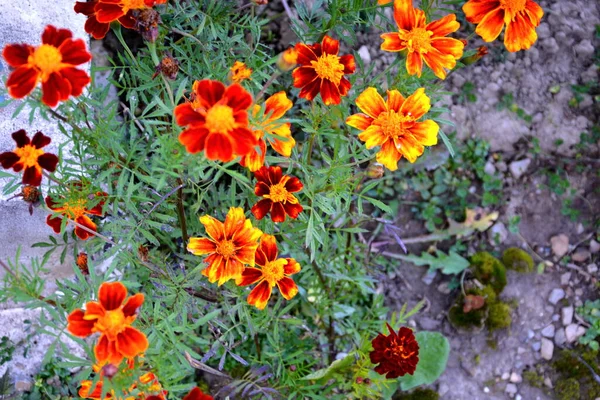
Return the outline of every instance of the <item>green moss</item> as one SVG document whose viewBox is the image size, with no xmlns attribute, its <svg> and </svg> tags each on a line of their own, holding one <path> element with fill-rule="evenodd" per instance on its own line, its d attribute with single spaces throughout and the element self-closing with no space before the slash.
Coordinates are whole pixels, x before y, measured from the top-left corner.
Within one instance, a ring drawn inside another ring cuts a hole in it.
<svg viewBox="0 0 600 400">
<path fill-rule="evenodd" d="M 534 262 L 532 257 L 526 252 L 519 248 L 513 247 L 505 250 L 502 256 L 502 261 L 506 268 L 516 270 L 514 271 L 525 273 L 531 273 L 534 269 Z"/>
<path fill-rule="evenodd" d="M 544 383 L 544 379 L 542 375 L 540 375 L 537 371 L 533 370 L 528 370 L 523 372 L 522 376 L 525 382 L 527 382 L 530 386 L 538 388 L 542 388 Z"/>
<path fill-rule="evenodd" d="M 511 325 L 512 320 L 510 307 L 506 304 L 501 302 L 497 302 L 490 305 L 488 311 L 488 317 L 486 321 L 486 325 L 490 331 L 507 328 Z"/>
<path fill-rule="evenodd" d="M 494 257 L 489 252 L 478 252 L 471 257 L 471 267 L 476 279 L 485 285 L 489 285 L 493 287 L 495 292 L 498 294 L 503 290 L 507 283 L 506 276 L 506 269 L 500 260 Z"/>
<path fill-rule="evenodd" d="M 493 350 L 496 350 L 498 347 L 498 342 L 495 338 L 491 337 L 486 340 L 486 344 L 489 345 L 487 346 Z"/>
<path fill-rule="evenodd" d="M 600 384 L 594 378 L 589 368 L 581 362 L 580 357 L 590 366 L 593 368 L 596 374 L 600 374 L 600 362 L 597 351 L 577 349 L 573 350 L 564 350 L 560 351 L 552 365 L 555 370 L 559 374 L 559 378 L 556 383 L 557 393 L 558 394 L 559 383 L 561 388 L 565 390 L 569 388 L 570 383 L 562 383 L 568 381 L 575 381 L 579 383 L 581 396 L 572 398 L 594 399 L 600 396 Z M 568 397 L 559 397 L 562 399 Z"/>
<path fill-rule="evenodd" d="M 465 329 L 479 329 L 483 328 L 486 315 L 487 307 L 485 306 L 481 309 L 471 311 L 467 313 L 463 313 L 462 296 L 460 296 L 460 303 L 459 301 L 450 308 L 448 315 L 449 320 L 454 327 Z"/>
<path fill-rule="evenodd" d="M 570 378 L 571 379 L 562 380 L 556 383 L 555 392 L 560 400 L 578 400 L 581 398 L 580 391 L 580 384 L 576 379 Z"/>
<path fill-rule="evenodd" d="M 393 396 L 393 400 L 439 400 L 439 394 L 431 389 L 425 389 L 419 388 L 410 393 L 399 393 Z"/>
</svg>

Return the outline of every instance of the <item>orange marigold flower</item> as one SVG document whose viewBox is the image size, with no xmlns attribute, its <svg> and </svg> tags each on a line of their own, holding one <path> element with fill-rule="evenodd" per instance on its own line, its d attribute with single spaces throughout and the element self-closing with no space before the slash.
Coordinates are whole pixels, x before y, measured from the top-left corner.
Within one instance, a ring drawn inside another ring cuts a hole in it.
<svg viewBox="0 0 600 400">
<path fill-rule="evenodd" d="M 413 8 L 412 0 L 394 0 L 394 17 L 399 29 L 399 32 L 385 33 L 380 36 L 384 41 L 381 45 L 381 49 L 385 51 L 396 52 L 407 50 L 406 67 L 409 74 L 421 76 L 424 61 L 433 71 L 438 78 L 445 79 L 446 75 L 445 69 L 452 70 L 456 65 L 456 61 L 463 55 L 464 45 L 460 40 L 446 37 L 450 33 L 457 31 L 460 26 L 456 19 L 456 14 L 450 14 L 440 19 L 427 24 L 425 14 L 422 10 Z"/>
<path fill-rule="evenodd" d="M 254 118 L 260 119 L 254 132 L 257 138 L 260 151 L 254 149 L 240 160 L 240 164 L 247 167 L 250 171 L 254 172 L 264 165 L 266 152 L 266 139 L 276 152 L 285 157 L 290 157 L 292 150 L 296 143 L 291 134 L 291 124 L 277 121 L 294 105 L 283 90 L 273 95 L 266 100 L 263 116 L 259 117 L 258 115 L 261 109 L 260 105 L 254 105 L 252 111 Z"/>
<path fill-rule="evenodd" d="M 245 63 L 239 61 L 235 61 L 234 65 L 230 68 L 230 72 L 229 77 L 232 83 L 239 83 L 247 79 L 249 79 L 252 73 L 252 69 L 248 68 Z"/>
<path fill-rule="evenodd" d="M 298 53 L 295 47 L 291 47 L 280 53 L 277 60 L 277 65 L 280 70 L 284 72 L 290 71 L 292 69 L 297 65 Z"/>
<path fill-rule="evenodd" d="M 16 68 L 10 74 L 6 83 L 9 94 L 14 98 L 23 98 L 33 91 L 38 83 L 42 82 L 42 101 L 50 107 L 55 107 L 59 101 L 65 101 L 71 96 L 78 96 L 82 94 L 84 88 L 90 81 L 90 76 L 84 71 L 74 67 L 90 61 L 91 55 L 87 50 L 83 39 L 72 39 L 72 32 L 67 29 L 58 29 L 51 25 L 47 25 L 42 35 L 42 44 L 37 47 L 26 44 L 10 44 L 4 47 L 3 56 L 10 67 Z"/>
<path fill-rule="evenodd" d="M 12 137 L 17 146 L 12 152 L 5 152 L 0 154 L 0 163 L 4 169 L 14 168 L 15 173 L 24 170 L 22 183 L 27 185 L 38 186 L 41 184 L 42 176 L 42 168 L 50 172 L 54 172 L 59 160 L 56 155 L 44 152 L 42 148 L 46 146 L 51 142 L 51 138 L 38 131 L 31 140 L 29 138 L 25 130 L 20 130 L 12 133 Z"/>
<path fill-rule="evenodd" d="M 506 24 L 504 40 L 505 47 L 510 53 L 528 49 L 537 41 L 537 34 L 535 30 L 544 14 L 543 9 L 535 2 L 531 0 L 470 0 L 462 7 L 468 21 L 477 25 L 476 33 L 482 37 L 485 42 L 493 42 L 500 34 Z"/>
<path fill-rule="evenodd" d="M 185 400 L 213 400 L 213 397 L 207 394 L 203 393 L 201 389 L 197 387 L 195 387 L 182 399 Z"/>
<path fill-rule="evenodd" d="M 131 325 L 137 317 L 137 313 L 144 301 L 144 295 L 140 293 L 127 298 L 127 289 L 120 281 L 112 283 L 104 283 L 100 286 L 98 296 L 99 302 L 92 301 L 87 303 L 85 311 L 81 309 L 74 310 L 68 317 L 68 324 L 67 328 L 73 335 L 84 338 L 97 332 L 101 335 L 94 349 L 96 357 L 98 363 L 108 362 L 112 364 L 119 365 L 124 358 L 130 359 L 144 352 L 148 347 L 148 341 L 145 335 Z"/>
<path fill-rule="evenodd" d="M 147 373 L 139 377 L 138 382 L 133 383 L 128 390 L 123 391 L 124 396 L 116 396 L 113 390 L 104 397 L 102 397 L 103 381 L 101 380 L 92 388 L 93 381 L 87 380 L 82 381 L 80 389 L 78 393 L 81 398 L 97 400 L 108 399 L 139 400 L 166 400 L 168 392 L 162 389 L 162 387 L 156 376 L 152 373 Z M 137 393 L 135 396 L 131 394 L 137 389 Z"/>
<path fill-rule="evenodd" d="M 278 250 L 275 237 L 264 233 L 261 238 L 260 244 L 256 252 L 256 264 L 262 268 L 245 268 L 240 278 L 235 281 L 238 286 L 245 286 L 258 283 L 256 287 L 251 291 L 248 297 L 248 303 L 256 307 L 261 310 L 265 308 L 271 296 L 273 287 L 277 285 L 282 295 L 286 300 L 290 300 L 299 292 L 296 283 L 288 276 L 298 273 L 301 269 L 300 265 L 293 258 L 277 258 L 278 254 Z"/>
<path fill-rule="evenodd" d="M 80 270 L 83 275 L 89 275 L 88 261 L 88 257 L 87 253 L 83 252 L 80 252 L 77 257 L 76 260 L 76 264 L 77 266 Z"/>
<path fill-rule="evenodd" d="M 250 220 L 245 218 L 243 209 L 238 207 L 231 207 L 227 215 L 224 223 L 208 215 L 200 216 L 200 221 L 204 226 L 209 238 L 190 238 L 187 250 L 196 255 L 208 255 L 204 261 L 209 265 L 201 273 L 208 278 L 211 283 L 218 281 L 219 286 L 231 279 L 236 279 L 240 277 L 244 268 L 244 263 L 254 267 L 254 255 L 258 246 L 258 241 L 262 233 L 259 229 L 253 228 Z"/>
<path fill-rule="evenodd" d="M 205 150 L 205 154 L 208 159 L 226 162 L 233 160 L 236 156 L 243 156 L 249 153 L 257 143 L 256 137 L 248 127 L 248 109 L 252 104 L 252 97 L 240 84 L 233 84 L 226 88 L 221 82 L 209 80 L 195 81 L 193 86 L 192 101 L 178 105 L 175 109 L 176 124 L 187 128 L 179 135 L 179 140 L 186 148 L 187 152 L 194 153 Z"/>
<path fill-rule="evenodd" d="M 388 4 L 393 0 L 378 0 L 378 5 L 384 5 Z"/>
<path fill-rule="evenodd" d="M 61 205 L 53 200 L 49 195 L 45 199 L 46 205 L 53 211 L 61 214 L 67 218 L 95 232 L 97 231 L 97 226 L 86 214 L 99 216 L 103 216 L 102 209 L 105 201 L 100 199 L 99 203 L 90 209 L 86 208 L 87 198 L 68 199 Z M 52 215 L 48 215 L 46 222 L 57 234 L 61 232 L 62 218 Z M 75 226 L 75 234 L 82 240 L 86 240 L 94 235 L 78 226 Z M 98 192 L 94 195 L 102 199 L 109 195 L 104 192 Z"/>
<path fill-rule="evenodd" d="M 387 91 L 388 97 L 385 102 L 375 88 L 370 87 L 360 94 L 356 100 L 357 107 L 364 112 L 352 115 L 345 120 L 347 124 L 362 131 L 358 136 L 365 144 L 368 149 L 378 146 L 382 147 L 377 154 L 377 161 L 393 171 L 397 169 L 397 163 L 403 155 L 411 164 L 424 152 L 424 146 L 431 146 L 437 144 L 438 124 L 431 120 L 417 122 L 431 107 L 429 97 L 425 95 L 424 89 L 420 88 L 406 99 L 396 90 Z"/>
<path fill-rule="evenodd" d="M 271 167 L 262 167 L 254 173 L 257 182 L 255 188 L 255 194 L 264 198 L 252 207 L 251 211 L 258 220 L 264 218 L 267 213 L 271 212 L 271 218 L 273 222 L 284 222 L 286 218 L 286 214 L 295 220 L 303 209 L 296 198 L 292 193 L 299 192 L 304 186 L 298 178 L 282 174 L 282 170 L 279 166 Z"/>
<path fill-rule="evenodd" d="M 339 41 L 325 35 L 322 42 L 311 45 L 300 43 L 296 44 L 297 61 L 300 66 L 293 71 L 294 87 L 301 88 L 299 96 L 311 101 L 320 93 L 325 105 L 340 104 L 342 96 L 346 96 L 352 84 L 343 76 L 355 72 L 356 65 L 353 55 L 338 56 L 339 50 Z"/>
<path fill-rule="evenodd" d="M 380 364 L 375 367 L 375 371 L 381 375 L 385 375 L 387 379 L 393 379 L 408 374 L 413 375 L 419 361 L 419 345 L 412 330 L 405 327 L 401 327 L 397 334 L 388 323 L 387 326 L 390 333 L 387 337 L 381 333 L 371 342 L 374 349 L 370 354 L 370 359 L 373 364 Z"/>
</svg>

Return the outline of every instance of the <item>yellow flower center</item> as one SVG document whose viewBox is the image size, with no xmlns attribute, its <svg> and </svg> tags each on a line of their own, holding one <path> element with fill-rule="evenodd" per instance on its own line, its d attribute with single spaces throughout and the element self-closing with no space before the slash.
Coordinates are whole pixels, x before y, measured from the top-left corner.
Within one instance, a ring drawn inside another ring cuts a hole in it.
<svg viewBox="0 0 600 400">
<path fill-rule="evenodd" d="M 389 110 L 381 113 L 373 123 L 380 126 L 384 134 L 389 138 L 396 138 L 402 136 L 406 133 L 406 130 L 403 123 L 413 120 L 410 115 L 406 116 L 393 110 Z"/>
<path fill-rule="evenodd" d="M 273 185 L 270 187 L 270 191 L 269 198 L 274 202 L 283 202 L 287 200 L 289 195 L 284 183 L 278 183 L 280 184 Z"/>
<path fill-rule="evenodd" d="M 22 162 L 25 168 L 39 165 L 38 164 L 38 157 L 45 153 L 42 149 L 38 149 L 32 145 L 26 145 L 15 149 L 14 152 L 18 156 L 20 157 L 20 162 Z"/>
<path fill-rule="evenodd" d="M 319 78 L 328 80 L 338 86 L 344 74 L 344 65 L 339 62 L 340 58 L 336 55 L 327 54 L 323 54 L 317 61 L 311 61 L 311 64 Z"/>
<path fill-rule="evenodd" d="M 126 13 L 130 10 L 141 9 L 147 8 L 144 0 L 122 0 L 121 5 L 123 12 Z"/>
<path fill-rule="evenodd" d="M 114 340 L 119 333 L 123 331 L 125 327 L 130 325 L 131 321 L 124 314 L 121 307 L 115 310 L 106 311 L 104 316 L 98 319 L 94 327 L 96 331 L 106 334 L 110 338 L 108 339 Z"/>
<path fill-rule="evenodd" d="M 206 120 L 205 124 L 207 129 L 212 133 L 217 132 L 224 133 L 228 133 L 233 130 L 236 126 L 236 124 L 232 108 L 225 105 L 221 105 L 217 104 L 209 109 L 206 115 Z"/>
<path fill-rule="evenodd" d="M 79 199 L 65 204 L 63 205 L 64 213 L 68 215 L 70 218 L 75 219 L 85 214 L 86 212 L 85 203 L 87 202 L 83 199 Z"/>
<path fill-rule="evenodd" d="M 221 242 L 217 245 L 216 252 L 225 258 L 229 258 L 232 257 L 235 253 L 235 247 L 234 243 L 230 240 L 225 240 Z"/>
<path fill-rule="evenodd" d="M 502 8 L 509 11 L 514 14 L 518 13 L 524 10 L 526 5 L 526 0 L 500 0 L 500 4 L 501 8 Z"/>
<path fill-rule="evenodd" d="M 267 262 L 265 266 L 262 267 L 263 278 L 272 286 L 275 286 L 278 281 L 284 277 L 284 267 L 288 261 L 284 259 L 278 259 L 271 262 Z"/>
<path fill-rule="evenodd" d="M 33 65 L 42 72 L 42 81 L 46 81 L 51 73 L 61 70 L 62 56 L 58 48 L 48 44 L 43 44 L 35 50 L 33 54 L 29 56 L 28 62 Z"/>
<path fill-rule="evenodd" d="M 433 32 L 429 31 L 424 28 L 415 28 L 405 33 L 403 32 L 400 33 L 400 37 L 403 46 L 405 46 L 408 50 L 410 52 L 426 53 L 432 49 L 431 43 L 431 39 Z"/>
</svg>

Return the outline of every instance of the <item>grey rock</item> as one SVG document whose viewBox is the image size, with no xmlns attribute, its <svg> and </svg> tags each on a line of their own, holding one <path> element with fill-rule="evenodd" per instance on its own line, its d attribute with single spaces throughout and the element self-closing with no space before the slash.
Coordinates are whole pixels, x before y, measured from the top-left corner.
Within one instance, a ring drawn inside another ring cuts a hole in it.
<svg viewBox="0 0 600 400">
<path fill-rule="evenodd" d="M 493 162 L 490 160 L 488 160 L 485 165 L 484 170 L 485 173 L 492 176 L 496 174 L 496 169 Z"/>
<path fill-rule="evenodd" d="M 443 282 L 438 285 L 437 290 L 441 293 L 445 294 L 449 294 L 451 293 L 451 289 L 449 287 L 449 283 L 447 282 Z"/>
<path fill-rule="evenodd" d="M 527 170 L 531 162 L 531 159 L 526 158 L 521 160 L 511 162 L 509 165 L 509 169 L 512 175 L 515 179 L 519 179 Z"/>
<path fill-rule="evenodd" d="M 555 305 L 561 300 L 565 297 L 565 292 L 563 289 L 559 288 L 554 288 L 556 289 L 552 289 L 552 290 L 548 299 L 548 300 L 551 304 Z"/>
<path fill-rule="evenodd" d="M 587 250 L 579 250 L 573 254 L 571 258 L 572 258 L 572 260 L 576 262 L 581 263 L 587 260 L 591 257 L 591 253 Z"/>
<path fill-rule="evenodd" d="M 598 271 L 598 267 L 596 264 L 592 263 L 592 264 L 587 265 L 586 269 L 589 274 L 595 275 Z"/>
<path fill-rule="evenodd" d="M 541 355 L 543 359 L 547 360 L 551 360 L 553 355 L 554 347 L 554 343 L 546 338 L 542 338 L 541 345 Z"/>
<path fill-rule="evenodd" d="M 541 342 L 537 341 L 532 343 L 532 349 L 537 352 L 538 351 L 540 351 L 541 347 Z"/>
<path fill-rule="evenodd" d="M 449 385 L 445 383 L 441 383 L 439 386 L 438 390 L 438 394 L 442 397 L 447 393 L 448 393 L 450 389 Z"/>
<path fill-rule="evenodd" d="M 561 309 L 562 321 L 563 325 L 567 326 L 571 324 L 573 319 L 574 314 L 574 310 L 573 306 L 568 306 L 570 307 L 565 307 Z"/>
<path fill-rule="evenodd" d="M 542 336 L 549 338 L 553 338 L 555 334 L 555 329 L 554 325 L 550 324 L 541 331 Z"/>
<path fill-rule="evenodd" d="M 369 64 L 371 61 L 371 55 L 370 55 L 368 47 L 365 45 L 364 45 L 359 48 L 358 53 L 365 65 Z"/>
<path fill-rule="evenodd" d="M 506 385 L 505 391 L 508 395 L 512 397 L 513 396 L 517 393 L 518 389 L 516 385 L 512 383 L 510 383 Z"/>
<path fill-rule="evenodd" d="M 545 377 L 544 380 L 544 385 L 549 388 L 553 388 L 553 385 L 551 379 L 549 377 Z"/>
<path fill-rule="evenodd" d="M 600 252 L 600 243 L 595 240 L 592 239 L 590 242 L 589 249 L 590 247 L 590 252 L 593 254 Z"/>
<path fill-rule="evenodd" d="M 560 48 L 555 38 L 551 37 L 541 41 L 541 46 L 545 49 L 547 53 L 551 54 L 555 54 L 559 52 Z"/>
<path fill-rule="evenodd" d="M 562 287 L 563 286 L 565 286 L 569 285 L 569 284 L 571 277 L 571 272 L 567 272 L 563 274 L 562 274 L 560 278 Z"/>
<path fill-rule="evenodd" d="M 508 166 L 507 166 L 506 162 L 502 161 L 500 161 L 496 163 L 496 168 L 501 172 L 505 172 L 508 170 Z"/>
<path fill-rule="evenodd" d="M 436 320 L 432 318 L 426 317 L 424 317 L 419 320 L 419 325 L 420 325 L 422 329 L 430 331 L 437 330 L 441 325 L 441 321 Z"/>
<path fill-rule="evenodd" d="M 545 39 L 551 37 L 552 33 L 549 26 L 546 22 L 545 22 L 540 23 L 540 24 L 536 30 L 539 39 Z"/>
<path fill-rule="evenodd" d="M 424 275 L 421 280 L 427 285 L 431 285 L 433 281 L 437 275 L 437 270 L 432 270 L 434 271 L 429 271 L 425 274 Z"/>
<path fill-rule="evenodd" d="M 569 239 L 567 235 L 563 234 L 558 234 L 560 235 L 553 236 L 550 240 L 551 245 L 553 254 L 557 257 L 561 258 L 568 252 L 569 246 Z"/>
<path fill-rule="evenodd" d="M 461 75 L 455 73 L 452 79 L 453 85 L 458 88 L 462 88 L 466 82 L 466 78 Z"/>
<path fill-rule="evenodd" d="M 565 328 L 565 331 L 566 339 L 568 343 L 572 343 L 576 341 L 577 339 L 585 334 L 585 328 L 577 324 L 574 323 L 569 325 Z"/>
<path fill-rule="evenodd" d="M 508 380 L 510 378 L 510 374 L 509 372 L 505 372 L 501 375 L 501 379 L 504 380 Z"/>
<path fill-rule="evenodd" d="M 510 376 L 510 382 L 515 383 L 520 383 L 522 382 L 522 378 L 521 375 L 520 375 L 515 372 L 512 372 Z"/>
<path fill-rule="evenodd" d="M 574 49 L 575 53 L 580 57 L 584 58 L 588 58 L 592 56 L 594 54 L 595 50 L 594 46 L 593 45 L 590 40 L 586 39 L 585 39 L 575 46 Z"/>
<path fill-rule="evenodd" d="M 508 231 L 505 225 L 501 222 L 496 222 L 488 231 L 488 237 L 490 244 L 494 245 L 497 244 L 501 244 L 505 242 L 508 237 Z"/>
<path fill-rule="evenodd" d="M 564 328 L 560 328 L 558 329 L 557 329 L 554 337 L 554 341 L 556 345 L 561 346 L 565 344 L 566 342 L 566 337 L 565 330 Z"/>
</svg>

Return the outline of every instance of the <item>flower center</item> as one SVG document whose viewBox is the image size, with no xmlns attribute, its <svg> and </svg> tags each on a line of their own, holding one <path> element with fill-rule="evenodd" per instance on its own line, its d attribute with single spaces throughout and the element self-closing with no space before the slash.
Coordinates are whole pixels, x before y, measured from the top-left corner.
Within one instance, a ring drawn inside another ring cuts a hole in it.
<svg viewBox="0 0 600 400">
<path fill-rule="evenodd" d="M 323 54 L 317 61 L 311 61 L 311 64 L 319 78 L 328 80 L 338 86 L 344 74 L 344 65 L 339 62 L 339 57 L 336 55 L 327 54 Z"/>
<path fill-rule="evenodd" d="M 145 1 L 143 0 L 122 0 L 121 4 L 123 12 L 126 13 L 130 10 L 141 9 L 142 9 L 146 8 Z"/>
<path fill-rule="evenodd" d="M 123 331 L 125 327 L 129 325 L 130 323 L 125 316 L 121 308 L 115 309 L 117 310 L 106 311 L 104 316 L 98 319 L 95 326 L 96 330 L 107 335 L 110 339 L 114 340 L 119 333 Z"/>
<path fill-rule="evenodd" d="M 263 278 L 268 281 L 271 286 L 275 286 L 276 283 L 284 277 L 284 266 L 288 261 L 284 259 L 279 259 L 271 262 L 267 262 L 265 266 L 262 267 Z"/>
<path fill-rule="evenodd" d="M 406 130 L 404 127 L 404 123 L 412 120 L 412 116 L 406 116 L 393 110 L 389 110 L 391 111 L 386 111 L 380 114 L 374 122 L 374 124 L 379 125 L 384 133 L 388 138 L 396 138 L 405 134 Z"/>
<path fill-rule="evenodd" d="M 235 253 L 235 247 L 232 241 L 230 240 L 224 240 L 218 244 L 217 249 L 216 247 L 216 252 L 225 258 L 229 258 L 233 256 Z"/>
<path fill-rule="evenodd" d="M 86 203 L 84 199 L 80 199 L 63 205 L 64 213 L 68 215 L 70 218 L 75 219 L 85 214 L 86 212 L 85 203 Z"/>
<path fill-rule="evenodd" d="M 500 4 L 501 8 L 502 8 L 509 11 L 514 14 L 515 14 L 524 10 L 526 5 L 526 0 L 500 0 Z"/>
<path fill-rule="evenodd" d="M 400 37 L 403 46 L 407 48 L 409 52 L 413 52 L 426 53 L 432 49 L 431 43 L 431 39 L 433 32 L 429 31 L 424 28 L 415 28 L 405 33 L 400 31 Z"/>
<path fill-rule="evenodd" d="M 224 105 L 215 105 L 210 108 L 206 114 L 206 121 L 205 123 L 206 127 L 211 133 L 216 132 L 224 133 L 228 133 L 233 130 L 236 126 L 236 124 L 233 113 L 233 109 L 231 107 Z"/>
<path fill-rule="evenodd" d="M 284 183 L 278 183 L 280 184 L 272 185 L 270 188 L 270 193 L 269 195 L 270 199 L 274 202 L 285 202 L 287 199 L 289 194 L 286 188 Z"/>
<path fill-rule="evenodd" d="M 42 72 L 42 80 L 45 81 L 51 73 L 58 71 L 61 69 L 62 56 L 58 48 L 47 44 L 43 44 L 35 50 L 33 54 L 29 56 L 28 62 L 36 67 Z"/>
<path fill-rule="evenodd" d="M 14 153 L 20 157 L 20 162 L 22 162 L 24 167 L 25 168 L 34 166 L 38 166 L 38 157 L 44 154 L 44 151 L 33 146 L 28 144 L 22 147 L 14 149 Z"/>
</svg>

